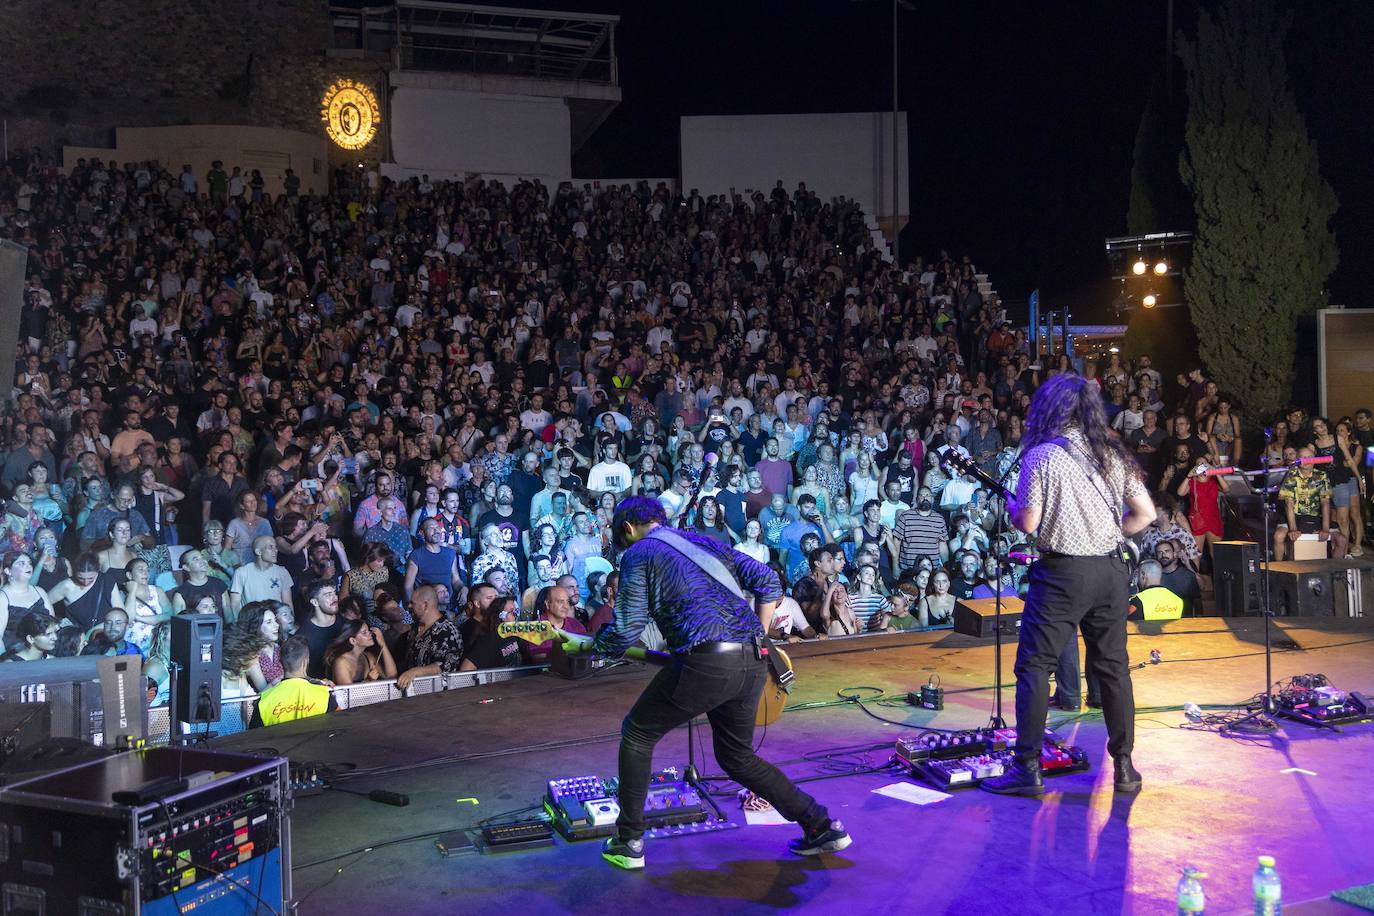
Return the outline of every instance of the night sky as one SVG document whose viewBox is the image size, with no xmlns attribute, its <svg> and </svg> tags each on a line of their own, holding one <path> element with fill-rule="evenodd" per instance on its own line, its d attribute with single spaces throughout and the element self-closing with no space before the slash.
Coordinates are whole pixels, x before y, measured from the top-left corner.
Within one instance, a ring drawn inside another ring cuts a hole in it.
<svg viewBox="0 0 1374 916">
<path fill-rule="evenodd" d="M 1135 133 L 1149 91 L 1164 80 L 1166 0 L 1025 3 L 912 1 L 917 12 L 900 12 L 900 104 L 909 114 L 913 224 L 903 236 L 904 251 L 969 253 L 1005 299 L 1017 304 L 1038 286 L 1047 307 L 1072 307 L 1077 320 L 1105 320 L 1112 290 L 1102 249 L 1105 236 L 1124 234 Z M 676 175 L 680 115 L 891 109 L 890 0 L 792 0 L 788 2 L 563 2 L 552 1 L 546 8 L 609 12 L 622 16 L 617 35 L 623 102 L 573 162 L 578 177 Z M 1374 123 L 1374 3 L 1351 0 L 1302 0 L 1288 39 L 1289 70 L 1310 130 L 1319 145 L 1324 174 L 1342 202 L 1335 226 L 1343 257 L 1331 284 L 1332 302 L 1369 307 L 1374 266 L 1364 254 L 1374 233 L 1374 180 L 1370 176 L 1370 130 Z M 1197 0 L 1176 0 L 1175 27 L 1192 33 Z M 1175 69 L 1173 104 L 1184 110 L 1184 77 Z"/>
</svg>

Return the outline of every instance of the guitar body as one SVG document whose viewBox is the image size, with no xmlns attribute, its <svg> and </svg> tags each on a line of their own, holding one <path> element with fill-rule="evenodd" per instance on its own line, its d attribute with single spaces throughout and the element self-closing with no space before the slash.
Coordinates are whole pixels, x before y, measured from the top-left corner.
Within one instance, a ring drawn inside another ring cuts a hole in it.
<svg viewBox="0 0 1374 916">
<path fill-rule="evenodd" d="M 761 692 L 755 718 L 756 726 L 767 726 L 777 721 L 786 706 L 789 696 L 788 688 L 779 677 L 778 671 L 783 670 L 791 674 L 794 670 L 790 659 L 784 651 L 774 645 L 769 650 L 775 661 L 769 664 L 769 674 Z"/>
<path fill-rule="evenodd" d="M 767 726 L 777 721 L 786 706 L 793 669 L 790 658 L 777 646 L 770 646 L 769 674 L 759 699 L 755 720 L 756 726 Z M 514 637 L 538 646 L 553 639 L 560 639 L 566 644 L 583 646 L 593 641 L 591 637 L 566 632 L 543 620 L 506 622 L 498 626 L 498 635 L 504 638 Z M 626 651 L 627 657 L 664 666 L 672 661 L 671 654 L 633 647 Z"/>
</svg>

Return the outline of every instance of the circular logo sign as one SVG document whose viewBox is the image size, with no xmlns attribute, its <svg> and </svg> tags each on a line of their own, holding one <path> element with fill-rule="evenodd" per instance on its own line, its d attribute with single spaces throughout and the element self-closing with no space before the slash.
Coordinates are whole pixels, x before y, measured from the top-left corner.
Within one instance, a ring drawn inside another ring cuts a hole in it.
<svg viewBox="0 0 1374 916">
<path fill-rule="evenodd" d="M 375 137 L 380 120 L 380 110 L 374 92 L 364 84 L 341 78 L 327 89 L 322 100 L 321 115 L 330 139 L 341 148 L 355 150 L 365 147 Z"/>
</svg>

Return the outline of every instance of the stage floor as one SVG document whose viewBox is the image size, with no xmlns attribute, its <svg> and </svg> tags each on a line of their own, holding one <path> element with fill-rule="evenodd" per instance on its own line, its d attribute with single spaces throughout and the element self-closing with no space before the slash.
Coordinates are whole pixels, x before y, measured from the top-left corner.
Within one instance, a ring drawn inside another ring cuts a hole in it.
<svg viewBox="0 0 1374 916">
<path fill-rule="evenodd" d="M 602 863 L 596 841 L 490 856 L 440 857 L 431 838 L 381 845 L 427 831 L 454 829 L 539 801 L 548 778 L 615 773 L 618 723 L 652 670 L 626 665 L 574 684 L 549 675 L 391 702 L 217 740 L 222 750 L 270 749 L 293 759 L 380 772 L 347 780 L 349 790 L 386 789 L 410 794 L 411 806 L 397 809 L 336 791 L 299 799 L 293 815 L 295 892 L 302 914 L 499 912 L 765 913 L 801 905 L 818 912 L 1019 913 L 1171 913 L 1179 870 L 1190 863 L 1205 871 L 1209 913 L 1241 912 L 1250 907 L 1250 878 L 1257 854 L 1276 856 L 1287 905 L 1313 900 L 1299 912 L 1358 911 L 1317 901 L 1337 889 L 1374 881 L 1374 834 L 1368 765 L 1374 757 L 1374 724 L 1349 726 L 1341 735 L 1286 722 L 1274 737 L 1241 741 L 1179 728 L 1182 703 L 1233 704 L 1263 689 L 1263 622 L 1200 617 L 1162 625 L 1132 625 L 1131 656 L 1141 662 L 1158 648 L 1164 663 L 1134 672 L 1138 733 L 1134 758 L 1146 781 L 1142 794 L 1114 796 L 1101 714 L 1051 714 L 1051 725 L 1090 754 L 1091 771 L 1050 779 L 1042 799 L 1000 798 L 971 788 L 923 808 L 872 793 L 901 776 L 855 775 L 810 782 L 805 786 L 848 826 L 855 844 L 842 854 L 802 860 L 785 851 L 794 826 L 758 826 L 648 842 L 646 871 L 628 874 Z M 873 687 L 899 698 L 938 673 L 947 694 L 943 712 L 869 702 L 875 714 L 913 725 L 971 729 L 986 723 L 992 704 L 993 645 L 946 631 L 822 643 L 794 651 L 798 676 L 792 704 L 831 700 L 844 688 Z M 789 711 L 764 734 L 761 754 L 797 778 L 822 772 L 830 750 L 858 748 L 875 765 L 886 761 L 896 738 L 915 730 L 878 721 L 849 704 Z M 1320 671 L 1341 688 L 1374 694 L 1374 621 L 1294 618 L 1276 623 L 1275 678 Z M 658 767 L 686 764 L 686 729 L 668 735 L 655 754 Z M 718 774 L 703 725 L 704 773 Z M 1003 698 L 1010 721 L 1014 691 L 1008 685 Z M 1008 683 L 1015 646 L 1003 652 Z M 371 851 L 314 863 L 371 844 Z M 720 803 L 744 822 L 732 799 Z"/>
</svg>

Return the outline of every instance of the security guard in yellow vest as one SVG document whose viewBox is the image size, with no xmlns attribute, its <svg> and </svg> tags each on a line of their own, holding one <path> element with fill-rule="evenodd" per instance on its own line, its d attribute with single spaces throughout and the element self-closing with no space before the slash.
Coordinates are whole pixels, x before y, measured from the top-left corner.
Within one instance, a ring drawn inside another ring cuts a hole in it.
<svg viewBox="0 0 1374 916">
<path fill-rule="evenodd" d="M 1184 599 L 1171 590 L 1161 585 L 1162 575 L 1162 566 L 1155 560 L 1146 560 L 1141 565 L 1139 571 L 1140 591 L 1130 599 L 1128 619 L 1150 621 L 1179 619 L 1182 615 L 1185 604 Z"/>
<path fill-rule="evenodd" d="M 307 678 L 306 673 L 309 662 L 309 645 L 301 636 L 289 638 L 280 651 L 285 676 L 282 680 L 262 693 L 256 704 L 249 727 L 269 726 L 284 722 L 321 715 L 337 709 L 337 703 L 330 688 Z"/>
</svg>

